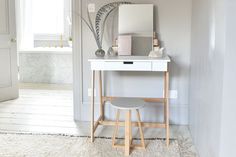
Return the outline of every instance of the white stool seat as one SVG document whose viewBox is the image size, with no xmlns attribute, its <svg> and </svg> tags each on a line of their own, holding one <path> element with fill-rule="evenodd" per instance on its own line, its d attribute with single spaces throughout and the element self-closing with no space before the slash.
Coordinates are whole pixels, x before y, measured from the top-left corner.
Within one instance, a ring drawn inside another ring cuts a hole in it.
<svg viewBox="0 0 236 157">
<path fill-rule="evenodd" d="M 144 100 L 143 100 L 139 98 L 117 98 L 111 101 L 111 105 L 115 108 L 122 110 L 130 110 L 139 109 L 143 107 L 144 107 L 145 103 Z"/>
</svg>

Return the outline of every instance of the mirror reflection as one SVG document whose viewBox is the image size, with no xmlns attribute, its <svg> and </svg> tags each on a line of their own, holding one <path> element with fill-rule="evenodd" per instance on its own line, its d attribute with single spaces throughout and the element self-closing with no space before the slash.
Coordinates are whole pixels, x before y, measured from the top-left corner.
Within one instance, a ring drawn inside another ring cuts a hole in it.
<svg viewBox="0 0 236 157">
<path fill-rule="evenodd" d="M 153 48 L 153 12 L 154 6 L 151 4 L 126 4 L 128 5 L 123 5 L 119 6 L 118 29 L 119 36 L 118 39 L 118 54 L 121 55 L 132 55 L 147 56 L 149 53 Z"/>
</svg>

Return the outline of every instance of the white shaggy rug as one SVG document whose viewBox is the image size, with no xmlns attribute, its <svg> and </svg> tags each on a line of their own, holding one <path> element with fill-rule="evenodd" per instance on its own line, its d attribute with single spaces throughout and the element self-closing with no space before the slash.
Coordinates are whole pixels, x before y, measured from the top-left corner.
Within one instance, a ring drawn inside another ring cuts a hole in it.
<svg viewBox="0 0 236 157">
<path fill-rule="evenodd" d="M 94 143 L 91 143 L 88 137 L 69 136 L 63 135 L 50 135 L 30 134 L 26 134 L 18 133 L 20 134 L 8 133 L 0 133 L 0 157 L 121 157 L 125 155 L 122 149 L 112 149 L 111 138 L 100 137 L 96 138 Z M 130 157 L 196 157 L 196 156 L 192 148 L 191 142 L 187 139 L 181 139 L 171 140 L 170 146 L 167 148 L 163 139 L 144 139 L 147 146 L 145 151 L 141 150 L 133 150 Z M 139 140 L 136 141 L 139 142 Z"/>
</svg>

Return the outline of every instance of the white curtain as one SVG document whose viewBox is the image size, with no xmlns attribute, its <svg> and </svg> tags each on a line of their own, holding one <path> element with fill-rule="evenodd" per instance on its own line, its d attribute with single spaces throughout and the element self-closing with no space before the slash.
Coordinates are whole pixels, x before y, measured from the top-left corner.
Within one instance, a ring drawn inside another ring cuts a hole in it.
<svg viewBox="0 0 236 157">
<path fill-rule="evenodd" d="M 32 24 L 32 0 L 17 0 L 16 3 L 16 10 L 17 14 L 16 15 L 17 21 L 17 25 L 18 45 L 18 49 L 21 50 L 25 50 L 34 48 L 34 38 Z"/>
</svg>

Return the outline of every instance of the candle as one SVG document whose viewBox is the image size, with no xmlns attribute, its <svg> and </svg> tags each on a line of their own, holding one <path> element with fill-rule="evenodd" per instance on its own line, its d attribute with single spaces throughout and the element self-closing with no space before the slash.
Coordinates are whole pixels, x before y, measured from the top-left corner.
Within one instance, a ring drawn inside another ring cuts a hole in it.
<svg viewBox="0 0 236 157">
<path fill-rule="evenodd" d="M 155 46 L 159 46 L 159 42 L 158 39 L 154 39 L 153 42 L 154 47 Z"/>
</svg>

